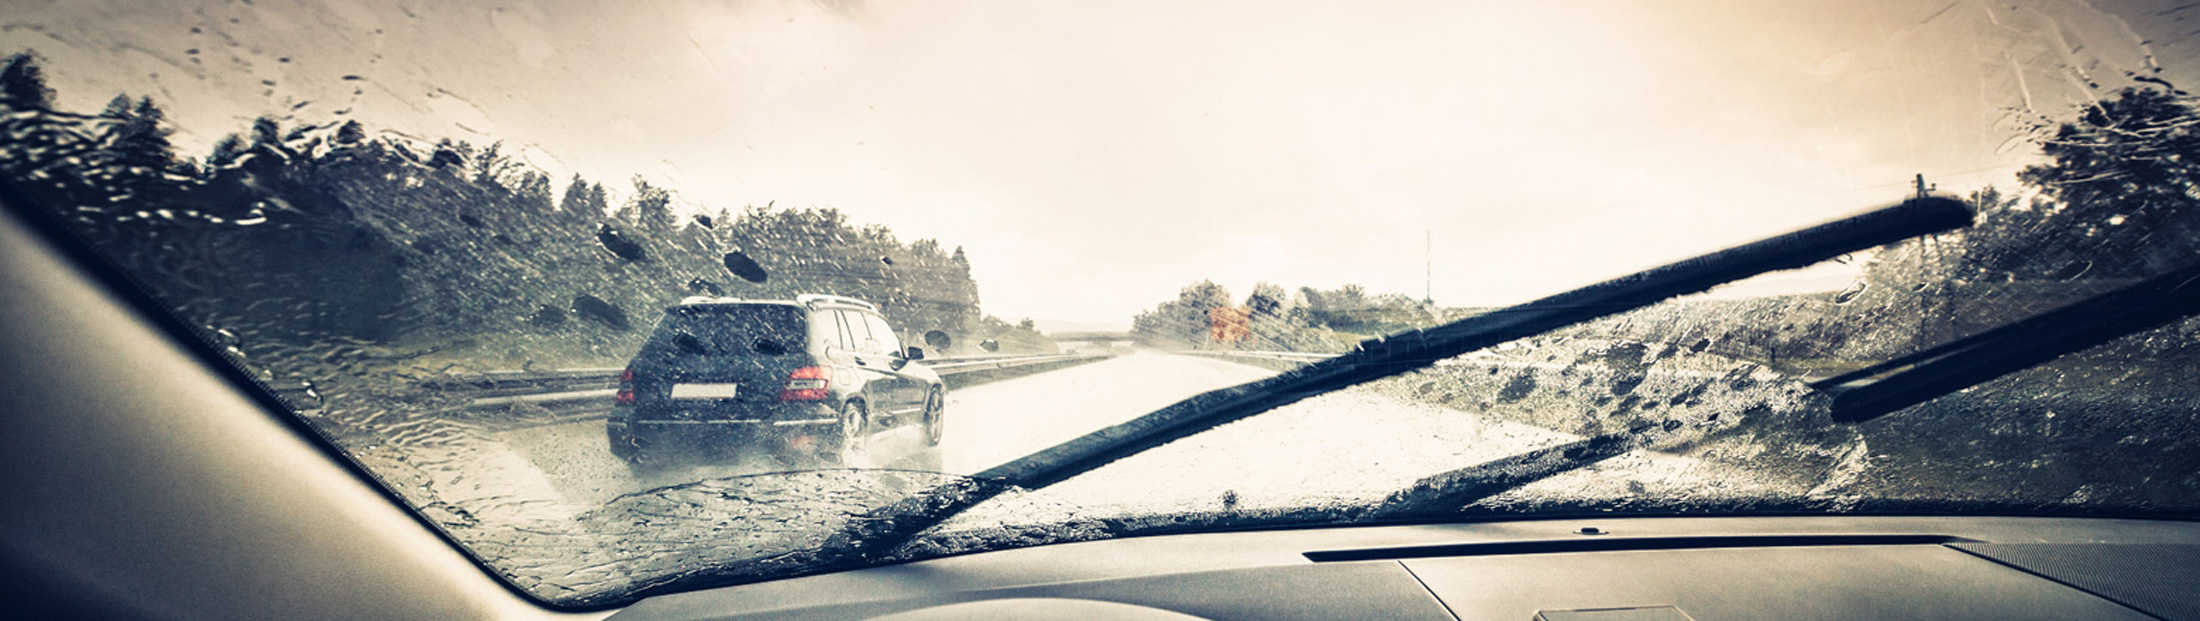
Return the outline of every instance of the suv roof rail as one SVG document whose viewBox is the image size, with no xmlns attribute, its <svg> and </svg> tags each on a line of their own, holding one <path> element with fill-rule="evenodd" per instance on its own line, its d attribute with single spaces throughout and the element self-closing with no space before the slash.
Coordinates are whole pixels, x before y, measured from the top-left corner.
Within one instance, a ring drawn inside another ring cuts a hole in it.
<svg viewBox="0 0 2200 621">
<path fill-rule="evenodd" d="M 757 303 L 775 303 L 786 304 L 786 300 L 750 299 L 722 296 L 688 296 L 680 300 L 676 305 L 680 306 L 704 304 L 734 304 Z"/>
<path fill-rule="evenodd" d="M 801 294 L 796 297 L 797 302 L 806 305 L 816 304 L 821 302 L 828 303 L 842 304 L 866 308 L 875 312 L 879 311 L 879 307 L 872 303 L 851 297 L 822 294 Z"/>
</svg>

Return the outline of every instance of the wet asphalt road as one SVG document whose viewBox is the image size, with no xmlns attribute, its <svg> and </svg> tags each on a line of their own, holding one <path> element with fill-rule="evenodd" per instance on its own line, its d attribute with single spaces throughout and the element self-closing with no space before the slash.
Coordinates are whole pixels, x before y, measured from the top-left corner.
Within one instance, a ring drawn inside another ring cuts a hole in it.
<svg viewBox="0 0 2200 621">
<path fill-rule="evenodd" d="M 1631 374 L 1546 360 L 1491 359 L 1453 365 L 1320 395 L 1146 451 L 1043 489 L 1014 491 L 974 507 L 939 527 L 943 533 L 1003 533 L 1016 546 L 1029 524 L 1074 529 L 1174 515 L 1315 515 L 1371 505 L 1429 475 L 1577 440 L 1639 417 L 1695 416 L 1715 410 L 1767 420 L 1692 449 L 1642 448 L 1490 498 L 1484 507 L 1532 512 L 1552 501 L 1614 506 L 1643 499 L 1724 506 L 1764 499 L 1820 498 L 1832 504 L 1912 492 L 1967 499 L 2001 489 L 2018 498 L 2121 497 L 2125 492 L 2086 483 L 2074 475 L 2132 466 L 2132 453 L 2159 450 L 2158 477 L 2190 479 L 2190 446 L 2151 446 L 2131 426 L 2147 424 L 2152 405 L 2069 409 L 2071 386 L 2026 381 L 1960 394 L 1858 427 L 1827 425 L 1812 411 L 1777 408 L 1754 414 L 1786 380 L 1705 392 L 1700 386 L 1734 384 L 1721 364 L 1660 363 Z M 933 473 L 968 474 L 1162 407 L 1196 393 L 1271 376 L 1273 371 L 1210 358 L 1143 352 L 1107 360 L 950 391 L 944 443 L 928 448 L 914 426 L 874 436 L 873 469 L 801 471 L 829 467 L 728 452 L 672 468 L 636 473 L 608 452 L 602 420 L 584 421 L 486 433 L 485 441 L 433 447 L 410 454 L 447 521 L 463 525 L 459 538 L 529 570 L 528 579 L 577 588 L 624 576 L 675 573 L 698 558 L 756 559 L 810 548 L 841 519 L 944 482 Z M 2018 410 L 2052 407 L 2063 413 Z"/>
<path fill-rule="evenodd" d="M 1538 426 L 1505 421 L 1372 391 L 1350 390 L 1323 395 L 1169 445 L 1110 466 L 1106 475 L 1076 477 L 1051 491 L 1099 510 L 1118 498 L 1147 508 L 1200 506 L 1228 494 L 1251 506 L 1284 506 L 1307 502 L 1310 495 L 1338 499 L 1395 489 L 1429 474 L 1582 437 Z M 904 427 L 874 435 L 871 467 L 969 474 L 1154 410 L 1196 393 L 1271 376 L 1275 371 L 1209 358 L 1141 351 L 1104 361 L 951 391 L 946 434 L 939 447 L 925 447 L 918 427 Z M 527 498 L 535 509 L 563 507 L 562 513 L 577 514 L 626 494 L 713 478 L 823 466 L 784 463 L 763 455 L 725 454 L 661 470 L 636 473 L 607 451 L 602 421 L 586 421 L 498 432 L 493 452 L 470 470 L 469 481 L 484 493 Z M 1618 462 L 1637 464 L 1633 475 L 1614 480 L 1613 486 L 1652 476 L 1679 485 L 1704 476 L 1734 477 L 1730 468 L 1683 457 L 1646 452 Z"/>
<path fill-rule="evenodd" d="M 939 447 L 925 447 L 918 428 L 909 425 L 880 433 L 872 438 L 873 466 L 969 474 L 1096 429 L 1142 415 L 1193 394 L 1270 376 L 1274 371 L 1218 360 L 1140 351 L 1104 361 L 959 389 L 949 393 L 945 435 Z M 708 478 L 800 468 L 762 455 L 728 454 L 638 475 L 608 451 L 601 419 L 505 431 L 495 434 L 497 450 L 474 474 L 486 494 L 498 481 L 506 486 L 503 493 L 550 501 L 577 511 L 629 493 Z"/>
</svg>

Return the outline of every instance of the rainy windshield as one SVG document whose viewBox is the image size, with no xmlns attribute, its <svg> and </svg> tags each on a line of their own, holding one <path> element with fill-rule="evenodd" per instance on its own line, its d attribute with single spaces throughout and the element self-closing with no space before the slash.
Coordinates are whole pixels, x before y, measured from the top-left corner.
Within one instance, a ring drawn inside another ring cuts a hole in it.
<svg viewBox="0 0 2200 621">
<path fill-rule="evenodd" d="M 1882 362 L 1945 351 L 2049 311 L 2189 272 L 2200 260 L 2200 69 L 2191 7 L 2166 1 L 1519 4 L 757 2 L 627 6 L 83 1 L 12 6 L 0 37 L 0 191 L 10 210 L 58 229 L 118 271 L 500 578 L 554 606 L 602 606 L 666 592 L 1016 546 L 1203 529 L 1594 514 L 1957 513 L 2191 516 L 2200 505 L 2199 323 L 2181 313 L 1975 378 L 1991 359 L 1944 358 L 1910 401 L 1867 417 L 1841 413 Z M 1648 306 L 1541 328 L 1305 394 L 1259 393 L 1342 355 L 1372 356 L 1452 322 L 1506 318 L 1509 305 L 1889 205 L 1942 198 L 1975 212 L 1971 225 L 1875 244 Z M 1127 447 L 1090 471 L 1002 468 L 1087 434 Z M 1150 447 L 1120 439 L 1165 415 L 1226 400 L 1247 415 L 1226 424 L 1175 428 Z M 1472 497 L 1426 495 L 1443 472 L 1478 480 Z M 2026 331 L 2032 344 L 2100 321 Z"/>
</svg>

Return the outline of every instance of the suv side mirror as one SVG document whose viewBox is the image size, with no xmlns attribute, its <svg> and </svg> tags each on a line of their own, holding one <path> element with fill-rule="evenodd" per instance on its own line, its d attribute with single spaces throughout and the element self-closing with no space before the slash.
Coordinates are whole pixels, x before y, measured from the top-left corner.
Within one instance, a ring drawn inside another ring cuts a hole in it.
<svg viewBox="0 0 2200 621">
<path fill-rule="evenodd" d="M 923 350 L 918 347 L 907 347 L 903 357 L 907 360 L 913 361 L 924 360 L 924 355 Z"/>
</svg>

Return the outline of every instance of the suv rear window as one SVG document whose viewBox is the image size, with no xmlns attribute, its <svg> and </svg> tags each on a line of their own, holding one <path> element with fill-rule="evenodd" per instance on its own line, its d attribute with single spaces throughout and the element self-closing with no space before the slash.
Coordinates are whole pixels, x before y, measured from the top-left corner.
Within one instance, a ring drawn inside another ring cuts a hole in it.
<svg viewBox="0 0 2200 621">
<path fill-rule="evenodd" d="M 802 351 L 808 333 L 804 312 L 796 307 L 774 304 L 739 304 L 732 305 L 683 306 L 668 310 L 644 349 L 651 351 L 668 351 L 696 355 L 782 355 Z"/>
</svg>

